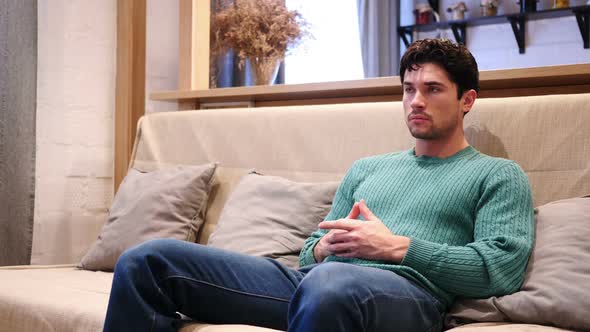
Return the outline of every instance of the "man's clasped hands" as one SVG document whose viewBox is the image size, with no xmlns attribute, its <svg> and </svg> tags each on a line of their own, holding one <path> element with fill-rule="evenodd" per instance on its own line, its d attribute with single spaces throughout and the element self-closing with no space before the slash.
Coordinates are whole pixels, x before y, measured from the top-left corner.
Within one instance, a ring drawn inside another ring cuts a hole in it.
<svg viewBox="0 0 590 332">
<path fill-rule="evenodd" d="M 331 221 L 324 221 L 319 224 L 320 229 L 330 230 L 322 237 L 314 249 L 314 255 L 317 262 L 322 262 L 327 256 L 334 255 L 339 257 L 356 258 L 393 262 L 400 263 L 405 255 L 410 243 L 410 238 L 393 234 L 389 229 L 369 208 L 363 198 L 359 202 L 355 202 L 350 212 L 345 218 Z M 359 220 L 360 215 L 365 220 Z"/>
</svg>

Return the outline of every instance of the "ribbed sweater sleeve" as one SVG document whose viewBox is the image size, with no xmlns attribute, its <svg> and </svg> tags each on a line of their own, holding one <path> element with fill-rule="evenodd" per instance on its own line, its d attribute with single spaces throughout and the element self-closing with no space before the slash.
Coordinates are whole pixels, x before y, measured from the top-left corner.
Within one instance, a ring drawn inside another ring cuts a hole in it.
<svg viewBox="0 0 590 332">
<path fill-rule="evenodd" d="M 524 270 L 531 250 L 534 230 L 534 219 L 531 195 L 527 178 L 523 171 L 515 163 L 510 162 L 491 172 L 484 182 L 477 208 L 474 226 L 474 241 L 464 246 L 453 246 L 412 238 L 409 248 L 401 264 L 412 268 L 447 292 L 460 296 L 478 298 L 512 293 L 520 287 L 524 278 Z"/>
<path fill-rule="evenodd" d="M 337 190 L 330 211 L 324 220 L 335 220 L 343 218 L 347 216 L 354 203 L 353 193 L 360 180 L 362 171 L 360 165 L 362 161 L 356 161 L 347 172 Z M 306 240 L 299 257 L 300 268 L 301 267 L 317 263 L 313 253 L 315 246 L 322 236 L 326 234 L 327 230 L 318 229 Z"/>
</svg>

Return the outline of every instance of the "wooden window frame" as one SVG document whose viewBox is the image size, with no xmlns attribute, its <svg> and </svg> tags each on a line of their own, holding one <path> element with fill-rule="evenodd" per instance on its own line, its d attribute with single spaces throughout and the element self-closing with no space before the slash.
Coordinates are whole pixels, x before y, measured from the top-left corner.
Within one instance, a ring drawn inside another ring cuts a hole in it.
<svg viewBox="0 0 590 332">
<path fill-rule="evenodd" d="M 114 190 L 116 191 L 127 172 L 132 152 L 138 120 L 145 112 L 146 42 L 146 0 L 117 0 L 117 26 L 116 77 L 116 89 L 114 147 L 115 151 L 114 160 Z"/>
</svg>

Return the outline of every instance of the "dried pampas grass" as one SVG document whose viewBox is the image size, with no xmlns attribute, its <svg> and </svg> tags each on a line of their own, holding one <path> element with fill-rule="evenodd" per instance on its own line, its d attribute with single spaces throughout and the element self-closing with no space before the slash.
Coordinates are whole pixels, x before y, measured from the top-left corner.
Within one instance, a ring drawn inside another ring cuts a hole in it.
<svg viewBox="0 0 590 332">
<path fill-rule="evenodd" d="M 240 67 L 249 58 L 270 58 L 283 59 L 289 49 L 299 44 L 307 34 L 306 30 L 307 26 L 300 14 L 294 10 L 288 10 L 283 0 L 218 0 L 217 7 L 212 16 L 211 25 L 211 52 L 214 56 L 223 54 L 229 49 L 233 49 L 240 58 Z"/>
</svg>

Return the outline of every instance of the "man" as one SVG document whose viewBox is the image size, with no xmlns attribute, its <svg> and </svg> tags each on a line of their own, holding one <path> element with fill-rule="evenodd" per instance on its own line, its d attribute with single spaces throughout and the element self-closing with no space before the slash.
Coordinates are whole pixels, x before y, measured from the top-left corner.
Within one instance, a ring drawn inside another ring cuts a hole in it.
<svg viewBox="0 0 590 332">
<path fill-rule="evenodd" d="M 180 241 L 154 240 L 128 250 L 117 262 L 104 331 L 142 330 L 175 331 L 181 322 L 177 312 L 201 322 L 256 325 L 292 331 L 441 331 L 444 311 L 456 296 L 479 297 L 508 294 L 517 290 L 522 282 L 533 239 L 533 212 L 530 188 L 526 176 L 514 162 L 483 155 L 468 144 L 463 133 L 463 117 L 472 107 L 477 97 L 478 73 L 476 61 L 465 47 L 443 40 L 422 40 L 412 44 L 401 59 L 400 72 L 404 90 L 403 102 L 407 125 L 416 142 L 412 150 L 364 158 L 355 162 L 344 178 L 336 194 L 330 213 L 306 242 L 301 252 L 299 270 L 290 269 L 270 259 L 248 256 Z"/>
</svg>

